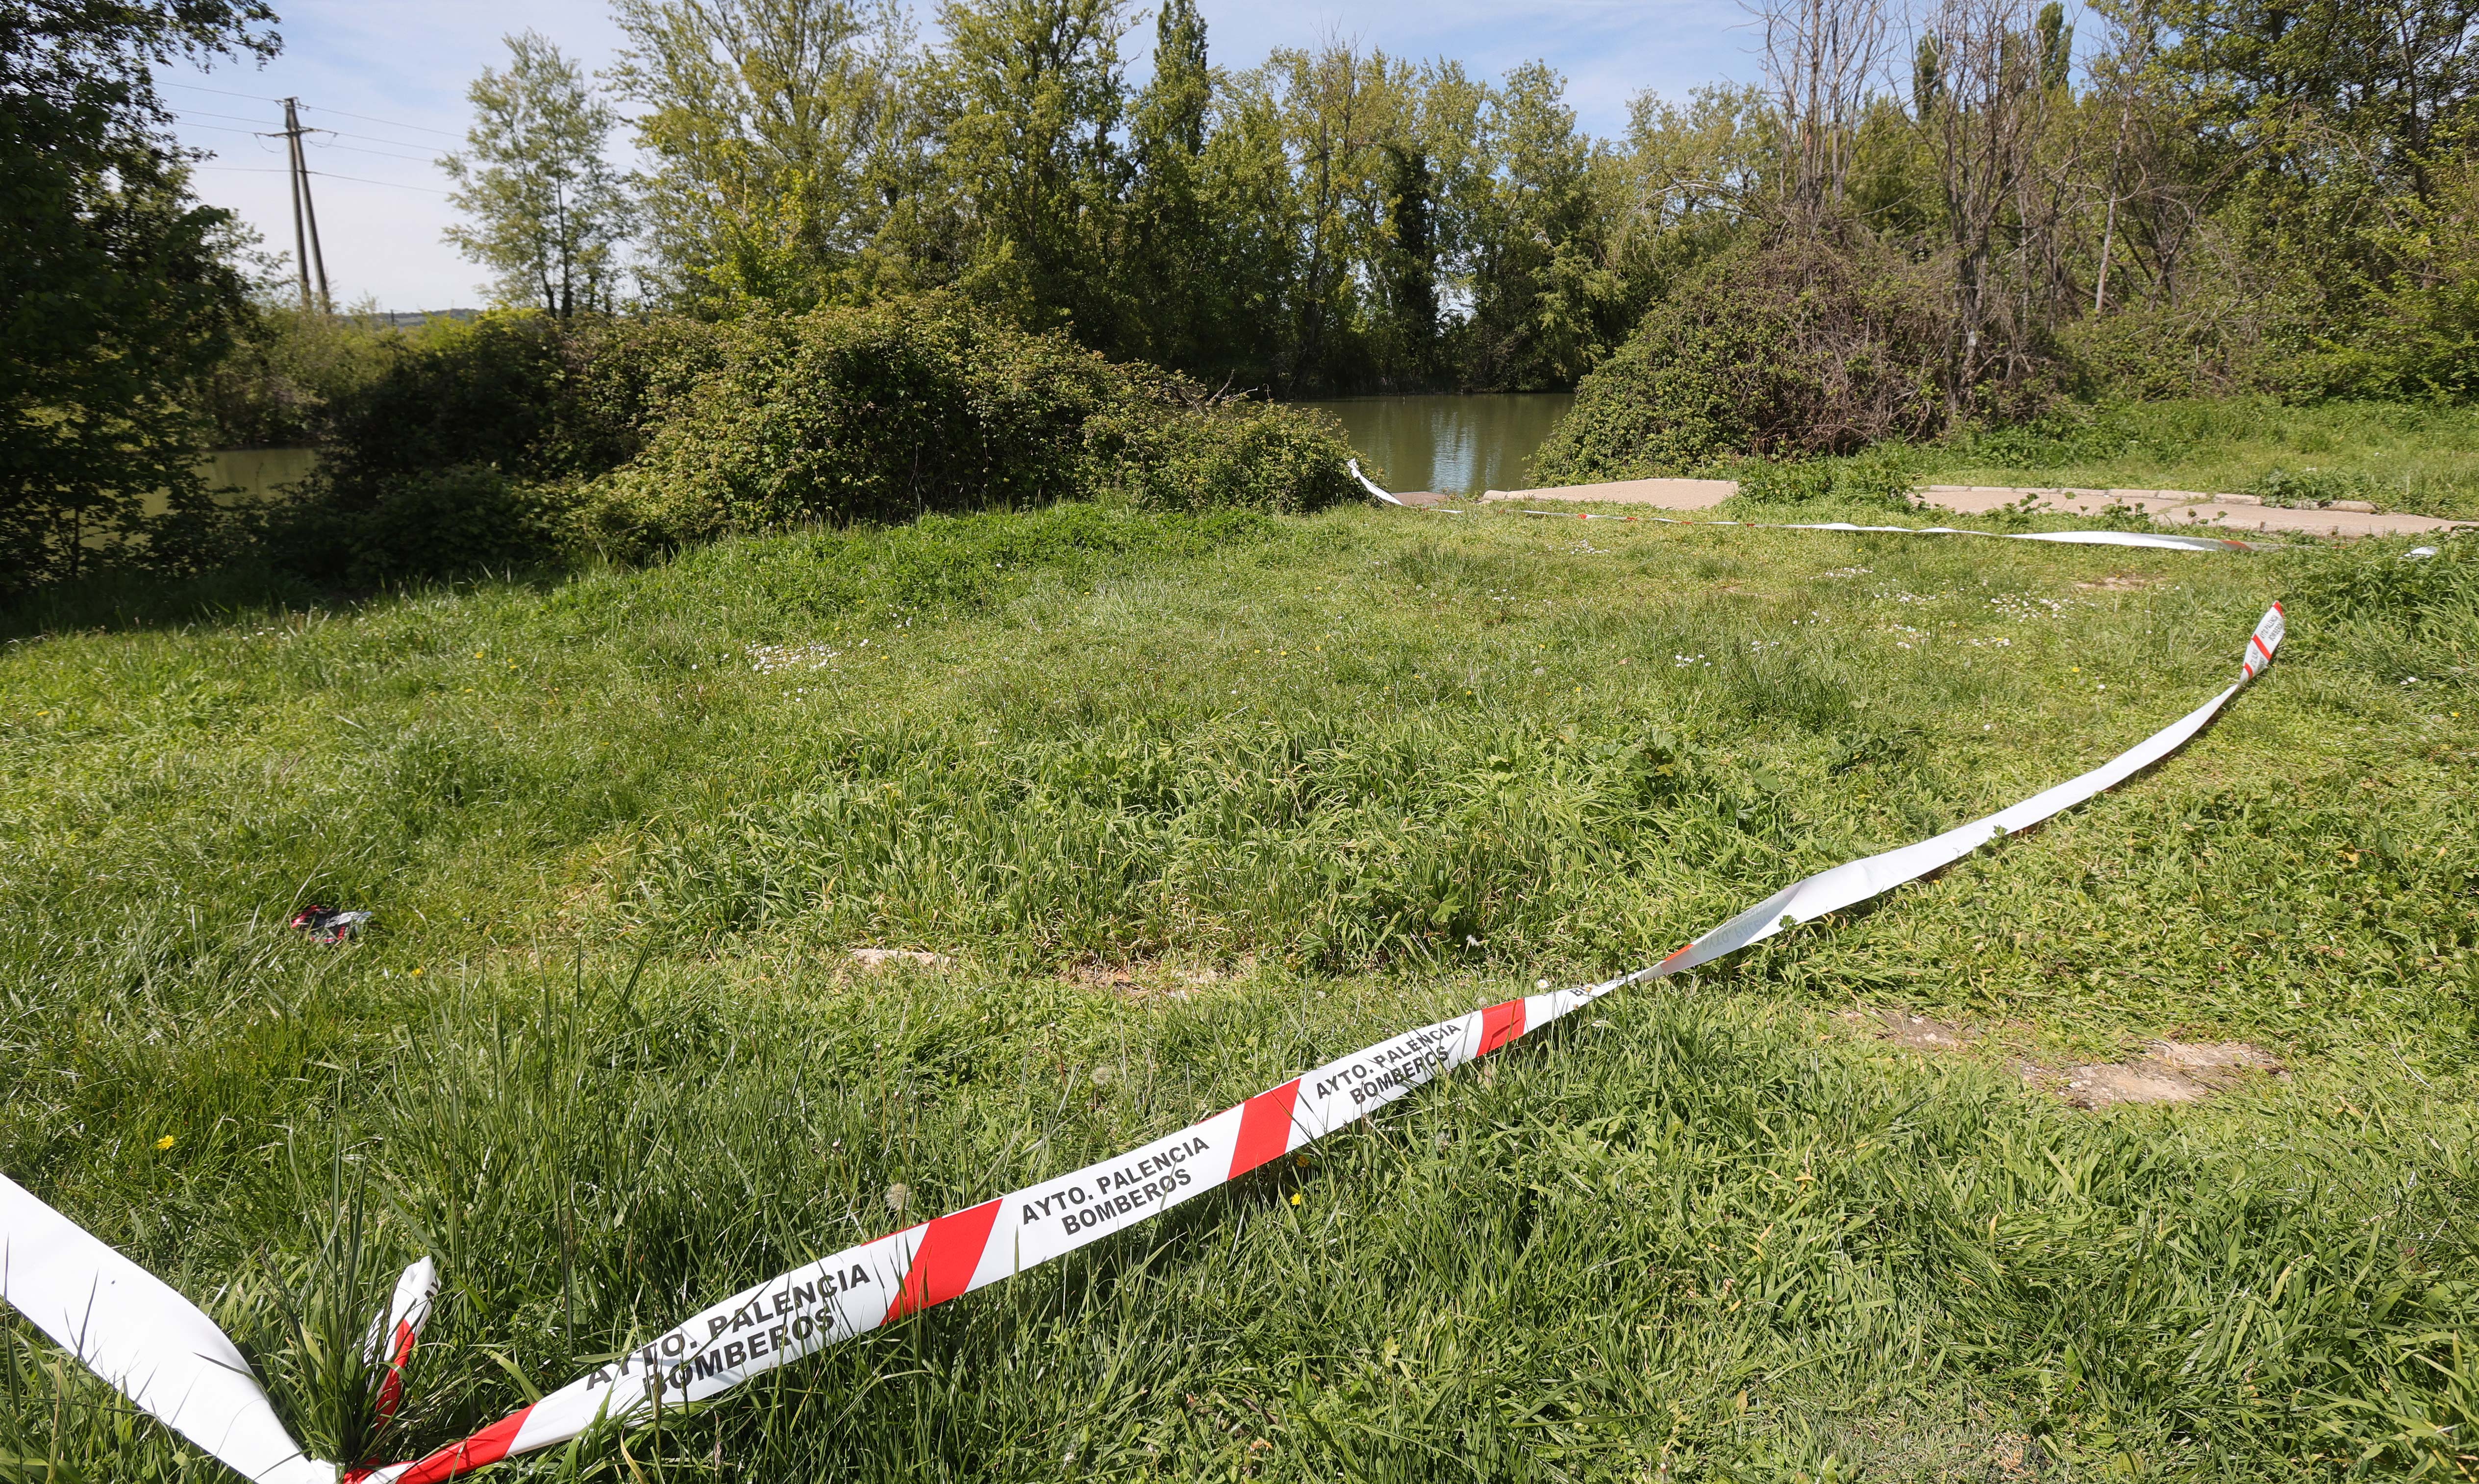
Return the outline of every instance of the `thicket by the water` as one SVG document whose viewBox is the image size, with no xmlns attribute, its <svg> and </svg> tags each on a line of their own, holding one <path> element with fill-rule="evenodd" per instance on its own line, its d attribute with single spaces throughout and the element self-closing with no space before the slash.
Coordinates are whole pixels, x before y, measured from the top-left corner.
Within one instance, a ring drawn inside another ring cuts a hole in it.
<svg viewBox="0 0 2479 1484">
<path fill-rule="evenodd" d="M 558 565 L 593 552 L 628 558 L 727 532 L 1086 499 L 1156 509 L 1308 511 L 1354 494 L 1340 427 L 1316 411 L 1218 396 L 1172 372 L 1108 360 L 1059 334 L 1030 334 L 958 298 L 936 295 L 881 305 L 705 321 L 669 315 L 562 322 L 543 316 L 496 317 L 392 344 L 374 374 L 339 390 L 323 413 L 333 452 L 300 497 L 268 510 L 235 513 L 191 560 L 258 560 L 312 581 L 358 586 L 475 570 Z"/>
<path fill-rule="evenodd" d="M 1762 82 L 1636 100 L 1623 139 L 1585 133 L 1554 70 L 1531 63 L 1492 81 L 1338 41 L 1216 67 L 1193 4 L 1170 0 L 1155 13 L 1151 77 L 1132 82 L 1121 50 L 1139 16 L 1121 0 L 953 0 L 933 41 L 831 0 L 621 0 L 617 66 L 645 166 L 586 240 L 525 234 L 506 192 L 459 195 L 495 243 L 542 243 L 498 288 L 563 323 L 412 343 L 244 299 L 230 219 L 194 204 L 145 70 L 163 48 L 271 50 L 263 9 L 238 4 L 114 8 L 80 0 L 61 25 L 0 35 L 0 88 L 24 147 L 9 226 L 25 238 L 0 314 L 23 329 L 0 384 L 0 592 L 138 556 L 175 569 L 222 559 L 231 540 L 192 470 L 204 448 L 307 440 L 331 446 L 333 477 L 268 548 L 295 565 L 371 577 L 536 559 L 577 542 L 643 548 L 751 522 L 882 514 L 1070 488 L 1161 504 L 1311 505 L 1341 486 L 1326 434 L 1207 392 L 1579 388 L 1577 414 L 1544 455 L 1545 478 L 1663 473 L 1996 429 L 2071 402 L 2250 395 L 2466 404 L 2479 345 L 2479 59 L 2466 0 L 2108 1 L 2078 16 L 2033 0 L 1758 0 Z M 490 112 L 557 73 L 592 155 L 610 118 L 535 37 L 516 50 L 549 68 L 477 82 L 472 168 L 543 186 L 578 162 L 516 143 Z M 607 234 L 630 224 L 643 301 L 601 320 L 582 306 L 610 296 Z M 882 383 L 949 403 L 851 422 L 851 388 Z M 937 346 L 965 334 L 1052 347 L 983 370 Z M 711 448 L 671 423 L 710 371 Z M 945 294 L 935 327 L 903 322 L 921 294 Z M 983 437 L 1012 439 L 1004 468 L 972 464 Z M 590 293 L 553 293 L 591 249 Z M 1120 368 L 1077 370 L 1069 340 Z"/>
</svg>

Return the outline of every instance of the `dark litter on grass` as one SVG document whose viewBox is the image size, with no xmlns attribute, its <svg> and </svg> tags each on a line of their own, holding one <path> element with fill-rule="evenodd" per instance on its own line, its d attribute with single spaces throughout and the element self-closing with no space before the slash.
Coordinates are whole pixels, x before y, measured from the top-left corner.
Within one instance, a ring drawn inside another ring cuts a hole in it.
<svg viewBox="0 0 2479 1484">
<path fill-rule="evenodd" d="M 375 914 L 367 910 L 346 910 L 319 905 L 313 905 L 300 909 L 291 920 L 290 926 L 323 943 L 340 943 L 356 934 L 362 925 L 371 920 Z"/>
</svg>

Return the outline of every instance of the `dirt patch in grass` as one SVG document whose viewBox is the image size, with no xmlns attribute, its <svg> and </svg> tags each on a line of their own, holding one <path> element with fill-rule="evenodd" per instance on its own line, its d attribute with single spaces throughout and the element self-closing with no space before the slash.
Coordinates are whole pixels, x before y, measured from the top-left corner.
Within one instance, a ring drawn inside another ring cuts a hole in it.
<svg viewBox="0 0 2479 1484">
<path fill-rule="evenodd" d="M 1927 1052 L 1961 1050 L 1977 1039 L 1976 1032 L 1895 1008 L 1876 1011 L 1845 1011 L 1841 1018 L 1855 1029 L 1874 1036 L 1878 1040 L 1904 1048 Z"/>
<path fill-rule="evenodd" d="M 1252 977 L 1255 967 L 1254 956 L 1245 956 L 1233 962 L 1219 965 L 1160 959 L 1119 962 L 1089 960 L 1073 966 L 1065 977 L 1077 984 L 1137 1000 L 1161 996 L 1184 999 L 1196 990 Z"/>
<path fill-rule="evenodd" d="M 2092 1109 L 2130 1104 L 2196 1102 L 2250 1074 L 2279 1074 L 2282 1063 L 2259 1048 L 2243 1042 L 2191 1043 L 2161 1041 L 2145 1056 L 2118 1063 L 2098 1063 L 2075 1067 L 2065 1075 L 2060 1093 L 2071 1106 Z"/>
<path fill-rule="evenodd" d="M 918 950 L 876 948 L 856 948 L 851 951 L 851 959 L 856 966 L 868 972 L 881 972 L 893 967 L 907 967 L 937 972 L 952 967 L 955 961 L 950 956 Z"/>
</svg>

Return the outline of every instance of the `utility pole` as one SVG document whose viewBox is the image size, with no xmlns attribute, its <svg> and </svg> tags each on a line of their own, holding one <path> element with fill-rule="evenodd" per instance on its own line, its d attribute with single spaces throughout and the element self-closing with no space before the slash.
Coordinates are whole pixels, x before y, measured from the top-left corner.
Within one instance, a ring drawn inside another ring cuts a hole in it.
<svg viewBox="0 0 2479 1484">
<path fill-rule="evenodd" d="M 283 98 L 286 127 L 280 134 L 288 142 L 296 243 L 296 262 L 303 307 L 332 314 L 332 305 L 320 247 L 302 138 L 307 132 L 297 120 L 297 97 Z M 312 276 L 315 270 L 317 290 L 315 304 L 312 295 Z"/>
</svg>

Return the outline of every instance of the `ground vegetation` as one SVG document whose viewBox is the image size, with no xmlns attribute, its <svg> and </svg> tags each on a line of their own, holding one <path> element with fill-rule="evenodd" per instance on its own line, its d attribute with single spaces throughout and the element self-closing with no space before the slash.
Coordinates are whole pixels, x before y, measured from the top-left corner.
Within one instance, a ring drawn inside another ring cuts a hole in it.
<svg viewBox="0 0 2479 1484">
<path fill-rule="evenodd" d="M 2179 756 L 2033 833 L 1685 981 L 1624 994 L 1280 1166 L 1039 1271 L 778 1373 L 713 1407 L 541 1465 L 581 1479 L 1432 1476 L 1444 1461 L 1505 1479 L 2454 1476 L 2471 1413 L 2478 826 L 2469 793 L 2479 577 L 2466 543 L 2220 555 L 1341 509 L 1307 518 L 1068 504 L 714 541 L 646 567 L 289 607 L 230 584 L 141 611 L 63 608 L 0 649 L 0 1165 L 217 1313 L 305 1429 L 327 1415 L 309 1324 L 353 1279 L 338 1236 L 358 1231 L 361 1277 L 428 1251 L 447 1283 L 391 1447 L 409 1451 L 486 1421 L 719 1296 L 809 1257 L 1163 1134 L 1344 1049 L 1530 988 L 1642 964 L 1800 874 L 1943 829 L 2096 764 L 2228 683 L 2256 614 L 2285 599 L 2292 636 L 2273 669 Z M 20 1332 L 10 1333 L 0 1447 L 32 1477 L 192 1480 L 209 1468 Z M 2095 1096 L 2219 1050 L 2202 1100 L 2090 1108 Z M 283 926 L 313 901 L 380 914 L 341 949 Z"/>
</svg>

